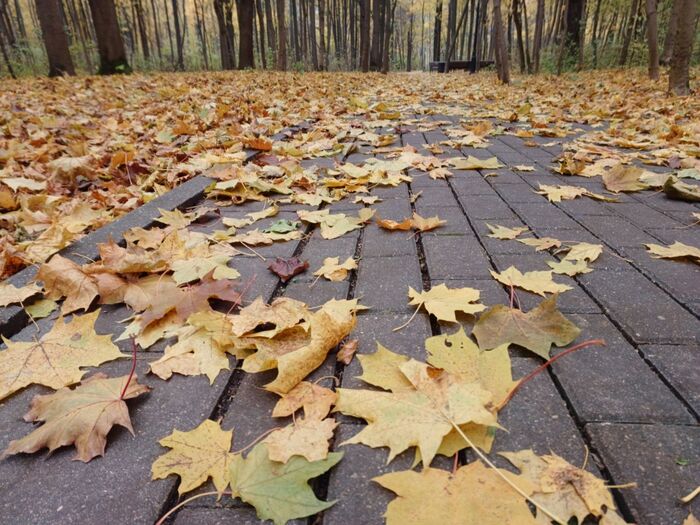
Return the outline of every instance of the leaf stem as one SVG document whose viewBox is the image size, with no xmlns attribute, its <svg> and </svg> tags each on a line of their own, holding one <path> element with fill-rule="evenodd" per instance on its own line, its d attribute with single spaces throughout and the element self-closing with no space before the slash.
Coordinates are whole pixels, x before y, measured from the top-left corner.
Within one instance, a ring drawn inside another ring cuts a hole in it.
<svg viewBox="0 0 700 525">
<path fill-rule="evenodd" d="M 187 504 L 197 499 L 208 496 L 215 495 L 232 495 L 232 491 L 225 491 L 221 492 L 215 491 L 211 491 L 194 495 L 178 504 L 171 509 L 158 520 L 154 525 L 162 525 L 167 519 L 170 516 L 175 512 Z"/>
<path fill-rule="evenodd" d="M 127 381 L 122 390 L 119 399 L 123 400 L 128 388 L 131 381 L 134 375 L 136 364 L 137 345 L 134 337 L 131 338 L 132 344 L 132 364 L 130 372 Z"/>
<path fill-rule="evenodd" d="M 535 377 L 540 373 L 559 359 L 569 354 L 586 347 L 594 345 L 601 346 L 605 346 L 606 342 L 602 339 L 593 339 L 580 343 L 569 348 L 550 359 L 522 378 L 497 407 L 497 411 L 501 410 L 524 384 Z"/>
<path fill-rule="evenodd" d="M 423 302 L 416 307 L 416 309 L 412 315 L 407 322 L 393 329 L 392 328 L 392 332 L 395 332 L 400 330 L 408 326 L 417 314 L 423 304 Z"/>
<path fill-rule="evenodd" d="M 474 451 L 480 459 L 496 472 L 496 474 L 500 477 L 517 492 L 533 505 L 559 524 L 562 525 L 566 525 L 567 522 L 558 517 L 551 511 L 539 503 L 535 501 L 511 480 L 500 471 L 491 461 L 467 436 L 457 424 L 449 418 L 447 419 L 453 427 L 465 441 Z"/>
</svg>

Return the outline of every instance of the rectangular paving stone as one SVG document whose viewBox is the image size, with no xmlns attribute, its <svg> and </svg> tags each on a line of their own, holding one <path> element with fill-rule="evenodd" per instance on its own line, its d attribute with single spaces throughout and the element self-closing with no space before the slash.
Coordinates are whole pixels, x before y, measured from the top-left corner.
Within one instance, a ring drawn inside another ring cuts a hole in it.
<svg viewBox="0 0 700 525">
<path fill-rule="evenodd" d="M 581 216 L 578 219 L 588 230 L 608 244 L 616 247 L 635 246 L 640 246 L 644 243 L 654 242 L 653 238 L 642 230 L 623 218 L 615 218 L 604 216 Z"/>
<path fill-rule="evenodd" d="M 330 257 L 338 257 L 341 264 L 349 257 L 354 257 L 357 244 L 357 237 L 350 235 L 344 235 L 335 239 L 323 239 L 320 234 L 320 229 L 315 229 L 311 237 L 304 247 L 299 257 L 303 261 L 308 261 L 309 265 L 309 269 L 305 273 L 298 276 L 304 279 L 314 280 L 313 272 L 320 268 L 323 264 L 324 259 Z"/>
<path fill-rule="evenodd" d="M 371 206 L 376 212 L 375 218 L 378 217 L 384 219 L 392 219 L 398 221 L 400 221 L 412 215 L 412 209 L 408 198 L 397 198 L 393 199 L 388 199 L 376 203 Z"/>
<path fill-rule="evenodd" d="M 534 249 L 516 240 L 503 240 L 490 237 L 491 230 L 488 228 L 487 224 L 494 226 L 502 226 L 510 228 L 523 227 L 524 225 L 519 219 L 500 219 L 498 220 L 478 220 L 473 222 L 475 228 L 481 242 L 486 248 L 488 254 L 530 254 Z M 527 231 L 519 237 L 524 237 L 532 236 Z"/>
<path fill-rule="evenodd" d="M 586 422 L 603 421 L 678 424 L 689 424 L 695 420 L 678 399 L 646 364 L 634 348 L 627 343 L 621 333 L 602 315 L 575 314 L 566 317 L 582 330 L 573 344 L 593 339 L 605 339 L 607 347 L 593 346 L 576 351 L 555 362 L 552 367 L 557 378 L 561 383 L 574 409 L 581 420 Z"/>
<path fill-rule="evenodd" d="M 410 256 L 417 257 L 416 241 L 413 232 L 407 231 L 392 231 L 381 228 L 375 223 L 370 223 L 365 227 L 362 239 L 361 253 L 362 257 L 395 256 Z"/>
<path fill-rule="evenodd" d="M 638 272 L 622 272 L 594 271 L 594 272 L 580 276 L 579 281 L 603 306 L 606 312 L 615 322 L 620 324 L 629 337 L 640 343 L 651 342 L 668 343 L 697 342 L 700 338 L 700 322 L 667 294 Z"/>
<path fill-rule="evenodd" d="M 430 206 L 459 206 L 450 188 L 448 187 L 442 187 L 440 188 L 422 188 L 420 197 L 417 200 L 415 204 L 417 208 L 422 208 Z"/>
<path fill-rule="evenodd" d="M 284 292 L 284 296 L 304 302 L 311 307 L 321 306 L 328 301 L 335 299 L 339 300 L 347 298 L 350 281 L 332 282 L 321 278 L 312 285 L 312 281 L 304 281 L 293 278 L 287 285 Z"/>
<path fill-rule="evenodd" d="M 516 216 L 506 203 L 499 196 L 485 195 L 460 195 L 459 200 L 467 216 L 471 219 L 514 219 Z"/>
<path fill-rule="evenodd" d="M 254 507 L 248 506 L 218 506 L 208 507 L 187 505 L 177 513 L 173 523 L 176 525 L 229 525 L 233 523 L 237 525 L 258 525 L 263 522 L 257 517 Z M 308 523 L 306 519 L 296 519 L 286 522 L 291 525 L 300 525 Z M 215 500 L 215 495 L 210 498 Z M 229 498 L 229 496 L 224 496 L 224 498 Z"/>
<path fill-rule="evenodd" d="M 620 490 L 620 494 L 628 505 L 636 522 L 642 524 L 675 525 L 683 522 L 690 512 L 700 515 L 700 502 L 697 498 L 687 506 L 679 504 L 678 499 L 695 489 L 700 473 L 700 464 L 697 460 L 697 452 L 700 445 L 700 426 L 639 425 L 628 424 L 592 424 L 585 426 L 595 446 L 612 475 L 614 484 L 634 482 L 638 484 L 637 488 Z"/>
<path fill-rule="evenodd" d="M 663 377 L 675 389 L 697 414 L 700 413 L 700 392 L 697 387 L 700 383 L 700 355 L 699 348 L 695 345 L 642 345 L 641 350 L 645 358 L 650 361 Z"/>
<path fill-rule="evenodd" d="M 620 203 L 615 205 L 614 210 L 620 215 L 627 218 L 632 223 L 643 228 L 675 227 L 682 226 L 679 222 L 660 212 L 642 203 L 635 202 L 629 203 Z"/>
<path fill-rule="evenodd" d="M 557 229 L 574 229 L 578 227 L 578 223 L 573 220 L 562 211 L 552 204 L 546 203 L 512 203 L 511 205 L 517 216 L 529 226 L 534 229 L 542 227 L 547 227 Z"/>
<path fill-rule="evenodd" d="M 475 236 L 423 235 L 422 239 L 428 271 L 431 279 L 453 279 L 469 277 L 489 277 L 490 262 Z"/>
<path fill-rule="evenodd" d="M 70 447 L 61 448 L 47 458 L 45 450 L 31 455 L 12 456 L 0 462 L 0 514 L 7 524 L 32 524 L 61 523 L 70 524 L 99 523 L 105 520 L 115 523 L 153 523 L 159 518 L 161 507 L 177 482 L 175 475 L 163 480 L 151 481 L 151 465 L 156 458 L 168 451 L 157 443 L 174 430 L 191 430 L 209 416 L 227 381 L 228 374 L 222 372 L 211 387 L 206 376 L 188 377 L 176 375 L 166 382 L 147 374 L 148 360 L 138 359 L 137 366 L 138 381 L 154 388 L 150 393 L 128 402 L 135 437 L 122 427 L 115 427 L 109 434 L 105 456 L 86 463 L 71 461 L 76 451 Z M 35 394 L 51 392 L 45 388 L 31 387 L 4 401 L 0 406 L 0 448 L 5 449 L 11 439 L 17 439 L 32 431 L 32 425 L 21 421 L 21 417 L 28 409 L 30 400 Z M 132 363 L 125 359 L 103 365 L 100 369 L 112 377 L 128 375 Z"/>
<path fill-rule="evenodd" d="M 417 212 L 424 217 L 432 217 L 437 216 L 442 220 L 447 221 L 445 224 L 431 231 L 431 234 L 440 235 L 462 235 L 466 234 L 471 235 L 472 231 L 468 221 L 459 206 L 436 206 L 422 207 L 416 206 Z M 420 198 L 416 203 L 420 202 Z"/>
<path fill-rule="evenodd" d="M 503 199 L 510 203 L 519 202 L 529 202 L 538 203 L 543 202 L 544 197 L 534 192 L 532 188 L 527 184 L 523 183 L 509 184 L 503 184 L 499 179 L 492 185 Z"/>
<path fill-rule="evenodd" d="M 476 173 L 471 174 L 466 172 L 463 174 L 457 172 L 450 178 L 448 182 L 458 196 L 477 195 L 486 195 L 497 196 L 496 192 L 480 174 Z"/>
<path fill-rule="evenodd" d="M 408 288 L 412 287 L 417 290 L 422 290 L 422 282 L 420 270 L 417 258 L 409 257 L 363 257 L 359 263 L 359 270 L 356 285 L 355 295 L 363 305 L 370 307 L 375 311 L 405 312 L 410 309 L 408 305 Z"/>
</svg>

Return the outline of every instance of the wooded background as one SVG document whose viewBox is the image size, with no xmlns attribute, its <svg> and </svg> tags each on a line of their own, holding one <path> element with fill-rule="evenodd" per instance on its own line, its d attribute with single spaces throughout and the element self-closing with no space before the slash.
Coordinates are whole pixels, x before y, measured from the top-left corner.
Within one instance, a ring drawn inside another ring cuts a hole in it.
<svg viewBox="0 0 700 525">
<path fill-rule="evenodd" d="M 670 64 L 675 49 L 686 75 L 679 82 L 687 85 L 687 64 L 700 62 L 697 0 L 0 0 L 0 39 L 4 74 L 23 75 L 127 72 L 131 70 L 204 70 L 258 68 L 304 71 L 317 70 L 408 71 L 426 69 L 432 60 L 496 60 L 500 79 L 507 81 L 508 65 L 524 73 L 558 72 L 577 69 L 649 65 L 651 76 L 658 76 L 658 64 Z"/>
</svg>

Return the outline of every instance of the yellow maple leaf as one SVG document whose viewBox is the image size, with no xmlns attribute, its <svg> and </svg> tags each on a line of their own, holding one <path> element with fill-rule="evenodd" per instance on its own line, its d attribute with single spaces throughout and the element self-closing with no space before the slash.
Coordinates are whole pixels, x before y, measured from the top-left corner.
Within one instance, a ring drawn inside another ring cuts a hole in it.
<svg viewBox="0 0 700 525">
<path fill-rule="evenodd" d="M 502 272 L 489 271 L 493 277 L 504 285 L 519 287 L 532 292 L 543 296 L 547 293 L 557 293 L 566 291 L 571 289 L 570 286 L 557 283 L 552 280 L 552 271 L 535 271 L 522 273 L 516 268 L 512 266 Z"/>
</svg>

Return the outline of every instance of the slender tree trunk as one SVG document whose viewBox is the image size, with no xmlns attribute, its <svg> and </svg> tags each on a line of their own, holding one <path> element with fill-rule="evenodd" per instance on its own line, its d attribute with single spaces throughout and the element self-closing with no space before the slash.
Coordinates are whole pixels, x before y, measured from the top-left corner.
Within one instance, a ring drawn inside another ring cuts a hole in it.
<svg viewBox="0 0 700 525">
<path fill-rule="evenodd" d="M 397 2 L 397 0 L 393 0 L 391 4 L 391 11 L 386 13 L 385 20 L 385 31 L 383 45 L 382 67 L 381 71 L 385 74 L 388 73 L 390 66 L 390 43 L 394 25 L 394 19 Z"/>
<path fill-rule="evenodd" d="M 628 19 L 627 29 L 621 50 L 619 61 L 619 66 L 624 66 L 627 62 L 629 49 L 634 32 L 639 8 L 639 0 L 632 0 L 630 15 Z"/>
<path fill-rule="evenodd" d="M 499 80 L 506 84 L 510 82 L 510 78 L 509 61 L 506 46 L 501 9 L 501 0 L 494 0 L 493 11 L 494 46 L 497 72 Z"/>
<path fill-rule="evenodd" d="M 0 31 L 0 52 L 2 53 L 3 59 L 10 74 L 11 78 L 15 79 L 17 78 L 14 69 L 10 60 L 5 39 L 5 35 L 3 31 Z"/>
<path fill-rule="evenodd" d="M 600 16 L 601 0 L 596 0 L 596 4 L 594 14 L 592 33 L 593 66 L 594 68 L 598 68 L 598 46 L 599 32 Z"/>
<path fill-rule="evenodd" d="M 452 59 L 454 52 L 458 35 L 462 28 L 465 21 L 469 6 L 467 2 L 465 2 L 464 7 L 460 16 L 459 22 L 454 31 L 452 39 L 448 41 L 446 55 L 445 72 L 449 71 L 450 64 L 449 63 Z"/>
<path fill-rule="evenodd" d="M 169 9 L 168 4 L 168 0 L 163 0 L 165 16 L 165 19 L 168 37 L 169 42 L 170 56 L 171 62 L 174 63 L 175 57 L 175 49 L 171 27 Z"/>
<path fill-rule="evenodd" d="M 42 34 L 42 38 L 47 52 L 49 67 L 48 75 L 51 77 L 65 75 L 75 75 L 75 71 L 72 59 L 70 53 L 68 40 L 60 11 L 59 0 L 36 0 L 36 6 Z"/>
<path fill-rule="evenodd" d="M 159 19 L 155 2 L 155 0 L 151 0 L 151 13 L 156 45 L 157 54 L 158 54 L 159 61 L 162 60 L 162 46 L 160 32 L 159 23 Z"/>
<path fill-rule="evenodd" d="M 318 47 L 316 33 L 316 21 L 314 0 L 308 0 L 309 16 L 309 44 L 311 53 L 312 67 L 318 72 L 319 68 Z"/>
<path fill-rule="evenodd" d="M 133 5 L 136 17 L 137 25 L 141 42 L 142 51 L 145 59 L 150 60 L 150 48 L 146 23 L 143 7 L 141 0 L 134 0 Z"/>
<path fill-rule="evenodd" d="M 287 70 L 287 33 L 285 17 L 285 0 L 276 0 L 277 16 L 277 29 L 278 33 L 277 38 L 278 43 L 277 52 L 277 69 L 283 71 Z"/>
<path fill-rule="evenodd" d="M 382 22 L 382 13 L 383 5 L 386 0 L 372 0 L 372 35 L 370 55 L 370 69 L 374 71 L 379 71 L 381 68 L 383 27 Z"/>
<path fill-rule="evenodd" d="M 413 43 L 413 36 L 414 16 L 411 12 L 409 19 L 409 26 L 407 38 L 406 64 L 406 71 L 410 72 L 412 69 Z"/>
<path fill-rule="evenodd" d="M 540 60 L 541 52 L 545 10 L 545 4 L 544 0 L 537 0 L 537 9 L 535 25 L 535 29 L 533 47 L 533 70 L 535 74 L 539 73 L 540 67 Z"/>
<path fill-rule="evenodd" d="M 181 24 L 179 10 L 177 4 L 177 0 L 172 0 L 173 20 L 177 54 L 177 61 L 176 66 L 178 70 L 184 70 L 184 36 L 183 31 L 180 26 Z"/>
<path fill-rule="evenodd" d="M 568 0 L 567 4 L 566 15 L 565 51 L 572 56 L 577 56 L 578 52 L 580 48 L 582 21 L 584 17 L 585 0 Z"/>
<path fill-rule="evenodd" d="M 263 69 L 267 69 L 267 62 L 265 40 L 265 35 L 264 16 L 262 2 L 261 0 L 254 0 L 257 14 L 258 22 L 258 28 L 259 46 L 261 58 L 262 65 Z"/>
<path fill-rule="evenodd" d="M 328 70 L 328 51 L 326 45 L 325 31 L 326 21 L 326 13 L 325 0 L 318 0 L 319 24 L 319 49 L 320 55 L 319 60 L 320 70 Z"/>
<path fill-rule="evenodd" d="M 659 64 L 658 41 L 657 0 L 646 0 L 647 22 L 647 34 L 649 53 L 649 65 L 648 69 L 650 78 L 656 81 L 659 77 Z"/>
<path fill-rule="evenodd" d="M 445 52 L 447 54 L 449 51 L 449 46 L 452 41 L 456 36 L 457 14 L 457 0 L 448 0 L 448 9 L 447 32 L 447 36 Z M 445 55 L 445 61 L 449 61 L 451 59 Z"/>
<path fill-rule="evenodd" d="M 523 39 L 523 33 L 522 20 L 520 10 L 520 0 L 512 0 L 512 11 L 513 21 L 515 26 L 517 43 L 519 61 L 520 71 L 523 74 L 526 70 L 526 61 L 524 44 Z"/>
<path fill-rule="evenodd" d="M 697 14 L 697 5 L 696 0 L 673 0 L 681 5 L 678 8 L 678 20 L 675 33 L 673 40 L 673 49 L 670 66 L 669 75 L 669 91 L 674 94 L 684 96 L 690 94 L 689 73 L 690 62 L 694 38 L 694 31 L 695 21 Z"/>
<path fill-rule="evenodd" d="M 664 40 L 664 44 L 660 62 L 665 65 L 670 64 L 673 48 L 674 39 L 678 24 L 679 14 L 679 10 L 682 3 L 673 1 L 666 34 Z"/>
<path fill-rule="evenodd" d="M 276 52 L 277 46 L 273 16 L 273 12 L 271 0 L 264 0 L 265 15 L 266 23 L 267 36 L 268 44 L 273 52 Z"/>
<path fill-rule="evenodd" d="M 441 52 L 442 24 L 442 17 L 443 5 L 442 0 L 437 0 L 436 5 L 434 25 L 433 46 L 433 61 L 439 61 Z"/>
<path fill-rule="evenodd" d="M 97 38 L 100 61 L 99 74 L 130 73 L 131 69 L 127 60 L 124 44 L 119 27 L 114 0 L 88 0 Z"/>
<path fill-rule="evenodd" d="M 227 70 L 234 69 L 235 65 L 232 35 L 228 27 L 232 24 L 232 5 L 231 0 L 214 0 L 214 9 L 217 21 L 219 36 L 219 42 L 221 62 L 222 69 Z"/>
<path fill-rule="evenodd" d="M 364 72 L 369 71 L 370 53 L 370 0 L 359 0 L 360 16 L 360 69 Z"/>
<path fill-rule="evenodd" d="M 239 28 L 239 61 L 238 65 L 239 69 L 254 68 L 254 39 L 253 30 L 255 11 L 254 0 L 236 0 L 236 4 Z"/>
</svg>

